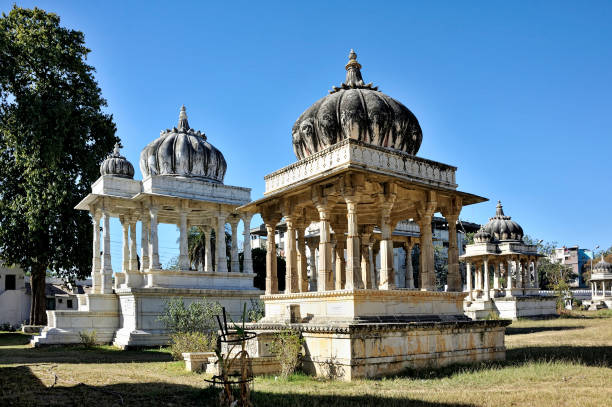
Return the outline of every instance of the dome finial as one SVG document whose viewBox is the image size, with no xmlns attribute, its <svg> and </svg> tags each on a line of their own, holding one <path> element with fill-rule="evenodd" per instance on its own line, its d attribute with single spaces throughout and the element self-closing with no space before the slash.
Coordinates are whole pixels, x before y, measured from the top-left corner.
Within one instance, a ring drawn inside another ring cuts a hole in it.
<svg viewBox="0 0 612 407">
<path fill-rule="evenodd" d="M 114 148 L 112 156 L 117 157 L 121 156 L 120 155 L 120 150 L 121 146 L 119 142 L 116 142 L 114 146 Z"/>
<path fill-rule="evenodd" d="M 359 87 L 364 85 L 360 70 L 362 66 L 357 62 L 357 55 L 352 48 L 349 54 L 349 60 L 345 68 L 347 72 L 346 75 L 345 85 L 352 88 Z"/>
<path fill-rule="evenodd" d="M 504 216 L 503 208 L 500 200 L 499 199 L 496 208 L 496 216 Z"/>
<path fill-rule="evenodd" d="M 186 132 L 190 129 L 187 118 L 186 109 L 184 105 L 182 105 L 179 116 L 179 120 L 178 125 L 177 127 L 180 132 Z"/>
</svg>

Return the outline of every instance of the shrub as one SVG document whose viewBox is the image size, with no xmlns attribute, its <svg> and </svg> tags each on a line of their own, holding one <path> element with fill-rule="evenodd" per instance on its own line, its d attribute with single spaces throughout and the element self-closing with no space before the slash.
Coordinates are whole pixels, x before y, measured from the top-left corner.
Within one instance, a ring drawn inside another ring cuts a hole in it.
<svg viewBox="0 0 612 407">
<path fill-rule="evenodd" d="M 9 323 L 1 323 L 0 326 L 0 331 L 16 332 L 16 327 Z"/>
<path fill-rule="evenodd" d="M 303 342 L 299 332 L 291 329 L 286 329 L 276 334 L 270 347 L 271 352 L 274 354 L 281 365 L 281 375 L 285 378 L 294 372 L 297 368 L 300 362 L 300 354 Z"/>
<path fill-rule="evenodd" d="M 81 344 L 88 348 L 93 347 L 97 342 L 97 334 L 96 330 L 93 330 L 89 332 L 83 331 L 79 332 L 79 336 L 80 338 Z"/>
<path fill-rule="evenodd" d="M 199 352 L 211 352 L 215 350 L 217 345 L 217 340 L 216 335 L 212 333 L 192 332 L 181 332 L 172 334 L 170 340 L 170 353 L 175 360 L 183 360 L 182 353 Z"/>
<path fill-rule="evenodd" d="M 251 322 L 257 322 L 265 316 L 265 310 L 263 301 L 260 299 L 250 299 L 251 306 L 248 312 L 248 320 Z"/>
<path fill-rule="evenodd" d="M 191 333 L 195 332 L 208 333 L 216 330 L 216 324 L 215 315 L 221 314 L 221 306 L 216 302 L 210 302 L 205 299 L 201 300 L 195 301 L 186 306 L 182 298 L 174 298 L 165 303 L 165 307 L 163 312 L 159 319 L 171 333 Z"/>
</svg>

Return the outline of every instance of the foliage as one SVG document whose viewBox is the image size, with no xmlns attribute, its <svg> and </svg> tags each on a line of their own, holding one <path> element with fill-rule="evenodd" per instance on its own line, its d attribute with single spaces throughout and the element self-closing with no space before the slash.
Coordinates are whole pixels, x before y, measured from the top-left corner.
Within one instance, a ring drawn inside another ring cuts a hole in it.
<svg viewBox="0 0 612 407">
<path fill-rule="evenodd" d="M 474 244 L 474 236 L 476 232 L 466 232 L 465 235 L 464 239 L 464 243 L 465 245 L 470 244 Z"/>
<path fill-rule="evenodd" d="M 434 265 L 436 280 L 436 286 L 439 290 L 444 288 L 447 283 L 448 263 L 448 254 L 443 247 L 438 245 L 434 245 Z"/>
<path fill-rule="evenodd" d="M 9 332 L 13 332 L 17 331 L 18 327 L 17 325 L 13 325 L 5 322 L 6 323 L 0 323 L 0 331 Z"/>
<path fill-rule="evenodd" d="M 214 352 L 217 345 L 217 337 L 214 333 L 194 332 L 177 332 L 170 335 L 170 345 L 169 350 L 172 356 L 176 360 L 183 360 L 182 353 L 201 352 Z"/>
<path fill-rule="evenodd" d="M 187 307 L 182 298 L 173 298 L 165 303 L 164 310 L 159 319 L 171 333 L 191 333 L 195 332 L 210 333 L 215 331 L 216 323 L 215 316 L 221 312 L 221 306 L 216 302 L 210 302 L 205 299 L 191 302 Z"/>
<path fill-rule="evenodd" d="M 260 299 L 250 299 L 251 306 L 248 312 L 248 318 L 249 322 L 257 322 L 265 316 L 265 310 L 263 301 Z"/>
<path fill-rule="evenodd" d="M 79 336 L 81 344 L 88 348 L 90 348 L 94 346 L 97 342 L 97 334 L 96 330 L 93 330 L 88 332 L 86 331 L 81 331 L 79 332 Z"/>
<path fill-rule="evenodd" d="M 281 375 L 285 378 L 296 370 L 299 365 L 302 346 L 304 341 L 299 332 L 291 329 L 286 329 L 276 333 L 270 347 L 270 351 L 274 354 L 281 365 Z"/>
<path fill-rule="evenodd" d="M 188 232 L 188 253 L 190 264 L 196 269 L 201 265 L 203 269 L 205 262 L 206 245 L 210 243 L 210 248 L 213 259 L 213 266 L 215 266 L 216 234 L 215 230 L 211 230 L 208 239 L 204 231 L 199 227 L 192 227 Z M 225 232 L 226 256 L 228 260 L 228 270 L 231 254 L 231 228 L 226 224 Z"/>
<path fill-rule="evenodd" d="M 112 116 L 103 112 L 106 103 L 94 78 L 94 68 L 85 62 L 89 51 L 85 46 L 83 33 L 60 26 L 60 17 L 37 8 L 25 9 L 16 6 L 0 18 L 0 153 L 0 255 L 6 265 L 19 264 L 24 270 L 31 273 L 32 301 L 30 317 L 30 324 L 42 325 L 46 323 L 44 288 L 44 279 L 48 269 L 67 280 L 84 277 L 91 272 L 92 223 L 87 212 L 74 210 L 74 206 L 88 194 L 91 183 L 99 177 L 99 165 L 117 141 Z"/>
</svg>

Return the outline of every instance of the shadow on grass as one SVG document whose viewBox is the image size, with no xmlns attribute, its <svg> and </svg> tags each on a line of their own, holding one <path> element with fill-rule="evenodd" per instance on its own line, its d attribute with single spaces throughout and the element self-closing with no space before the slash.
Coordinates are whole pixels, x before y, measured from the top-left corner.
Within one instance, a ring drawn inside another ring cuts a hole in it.
<svg viewBox="0 0 612 407">
<path fill-rule="evenodd" d="M 550 326 L 528 327 L 516 327 L 508 326 L 505 333 L 507 335 L 526 334 L 542 332 L 551 331 L 559 331 L 580 329 L 584 329 L 586 326 Z"/>
<path fill-rule="evenodd" d="M 138 362 L 142 363 L 151 362 L 167 362 L 173 360 L 169 353 L 157 349 L 141 350 L 122 350 L 108 346 L 97 346 L 89 348 L 79 345 L 71 346 L 51 346 L 39 348 L 14 348 L 8 347 L 4 348 L 0 348 L 0 363 L 5 364 L 50 363 L 72 363 L 76 364 L 87 363 L 123 363 Z"/>
<path fill-rule="evenodd" d="M 588 366 L 612 368 L 612 346 L 562 346 L 556 347 L 538 346 L 509 349 L 506 353 L 506 361 L 484 362 L 476 364 L 455 364 L 439 368 L 427 369 L 408 369 L 397 377 L 407 377 L 421 379 L 433 379 L 450 377 L 456 374 L 475 372 L 497 368 L 519 367 L 532 363 L 543 363 L 558 362 L 577 363 Z"/>
<path fill-rule="evenodd" d="M 103 386 L 93 386 L 80 383 L 68 383 L 61 377 L 55 376 L 50 370 L 44 384 L 26 365 L 18 367 L 0 368 L 0 405 L 80 405 L 113 406 L 123 405 L 136 406 L 164 405 L 199 406 L 215 406 L 218 399 L 219 389 L 211 388 L 202 388 L 185 385 L 153 382 L 149 383 L 120 383 Z M 309 406 L 345 406 L 349 407 L 370 406 L 407 406 L 430 407 L 438 406 L 449 407 L 470 407 L 470 404 L 435 403 L 401 397 L 395 398 L 372 395 L 358 396 L 303 394 L 288 394 L 265 392 L 259 392 L 256 387 L 251 395 L 254 406 L 294 407 Z"/>
<path fill-rule="evenodd" d="M 20 346 L 27 345 L 31 339 L 31 335 L 27 335 L 22 333 L 16 332 L 2 332 L 0 335 L 0 346 Z"/>
</svg>

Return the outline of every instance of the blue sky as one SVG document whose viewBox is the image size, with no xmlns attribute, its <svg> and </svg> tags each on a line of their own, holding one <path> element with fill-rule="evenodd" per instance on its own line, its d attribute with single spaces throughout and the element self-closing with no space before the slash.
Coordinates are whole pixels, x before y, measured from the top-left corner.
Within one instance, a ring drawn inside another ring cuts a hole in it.
<svg viewBox="0 0 612 407">
<path fill-rule="evenodd" d="M 140 150 L 164 129 L 175 125 L 181 103 L 187 106 L 190 125 L 207 133 L 208 140 L 223 152 L 229 165 L 224 183 L 251 187 L 253 200 L 263 195 L 263 176 L 295 161 L 291 143 L 291 125 L 304 110 L 344 79 L 344 68 L 350 48 L 356 49 L 364 78 L 404 104 L 418 117 L 424 134 L 419 156 L 457 166 L 458 189 L 488 197 L 489 202 L 464 208 L 461 219 L 482 223 L 495 213 L 495 202 L 501 198 L 507 215 L 518 221 L 529 235 L 562 244 L 587 247 L 612 245 L 611 187 L 612 136 L 612 3 L 603 1 L 447 2 L 236 2 L 106 2 L 19 1 L 20 7 L 38 6 L 61 15 L 63 25 L 83 31 L 103 94 L 115 119 L 128 158 L 137 166 Z M 162 256 L 170 256 L 176 246 L 174 228 L 169 226 L 160 243 Z M 113 241 L 120 242 L 120 229 L 114 228 Z M 113 251 L 115 264 L 119 264 L 119 245 Z M 1 10 L 8 11 L 13 3 L 5 3 Z"/>
</svg>

